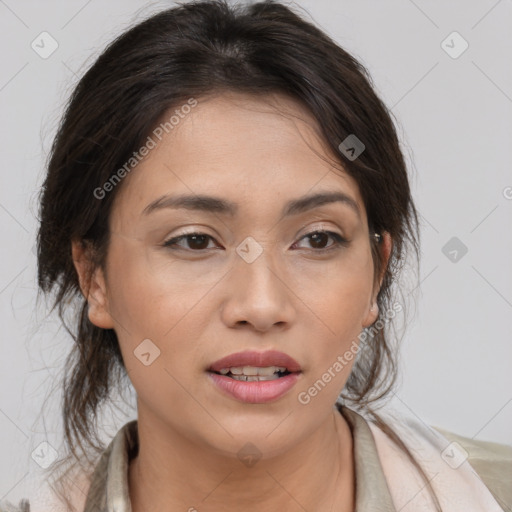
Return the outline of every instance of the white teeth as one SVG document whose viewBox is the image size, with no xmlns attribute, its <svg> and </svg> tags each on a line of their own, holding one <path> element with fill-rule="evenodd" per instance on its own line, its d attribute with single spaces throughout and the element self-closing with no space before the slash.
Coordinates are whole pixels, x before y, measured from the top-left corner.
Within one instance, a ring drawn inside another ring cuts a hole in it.
<svg viewBox="0 0 512 512">
<path fill-rule="evenodd" d="M 231 378 L 235 380 L 242 381 L 266 381 L 275 380 L 280 378 L 278 374 L 271 374 L 273 375 L 265 376 L 257 376 L 235 375 L 231 375 Z"/>
<path fill-rule="evenodd" d="M 238 376 L 255 377 L 260 376 L 267 377 L 271 377 L 278 372 L 282 372 L 286 371 L 286 367 L 278 367 L 274 366 L 266 367 L 261 367 L 245 366 L 243 367 L 237 367 L 225 368 L 221 369 L 219 373 L 226 375 L 231 372 L 232 376 Z M 248 380 L 255 380 L 253 379 L 245 379 Z"/>
</svg>

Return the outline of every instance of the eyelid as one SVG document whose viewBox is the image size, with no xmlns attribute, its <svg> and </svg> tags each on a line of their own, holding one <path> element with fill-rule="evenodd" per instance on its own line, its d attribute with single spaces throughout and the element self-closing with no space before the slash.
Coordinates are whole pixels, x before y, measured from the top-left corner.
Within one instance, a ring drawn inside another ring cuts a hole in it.
<svg viewBox="0 0 512 512">
<path fill-rule="evenodd" d="M 203 250 L 196 250 L 196 251 L 186 248 L 179 246 L 172 247 L 171 241 L 175 243 L 190 236 L 204 236 L 208 238 L 218 244 L 214 236 L 202 231 L 197 229 L 193 229 L 190 231 L 186 231 L 170 237 L 166 238 L 161 245 L 165 248 L 180 249 L 190 252 L 194 252 L 199 253 Z"/>
<path fill-rule="evenodd" d="M 301 228 L 295 236 L 294 238 L 298 240 L 309 234 L 319 231 L 326 231 L 332 232 L 332 228 L 324 223 L 317 226 L 310 227 L 309 225 Z M 205 229 L 201 227 L 191 227 L 190 230 L 184 231 L 172 237 L 168 237 L 164 242 L 174 238 L 178 238 L 182 236 L 193 235 L 206 235 L 215 238 L 215 236 L 209 234 L 204 231 L 200 231 L 200 229 Z M 347 238 L 341 233 L 335 233 L 345 239 Z M 303 234 L 299 234 L 302 230 L 306 230 Z"/>
<path fill-rule="evenodd" d="M 325 248 L 317 249 L 310 249 L 312 252 L 320 254 L 329 252 L 329 251 L 346 247 L 352 242 L 341 234 L 323 226 L 310 228 L 306 233 L 305 233 L 297 237 L 295 242 L 291 245 L 293 246 L 299 243 L 307 237 L 317 233 L 323 233 L 328 235 L 334 242 Z M 196 250 L 191 249 L 177 245 L 177 242 L 187 238 L 189 236 L 202 236 L 207 238 L 217 244 L 215 237 L 207 233 L 191 228 L 191 230 L 177 234 L 177 235 L 166 239 L 162 244 L 163 247 L 174 250 L 182 250 L 191 253 L 202 253 L 209 250 L 208 248 Z"/>
<path fill-rule="evenodd" d="M 298 238 L 302 238 L 305 236 L 314 232 L 320 231 L 329 232 L 333 232 L 334 227 L 327 224 L 327 223 L 320 221 L 320 224 L 311 226 L 309 223 L 307 226 L 305 226 L 299 230 L 298 235 L 295 236 Z M 338 236 L 344 236 L 340 233 L 336 233 L 340 235 Z M 303 230 L 304 234 L 300 234 Z"/>
</svg>

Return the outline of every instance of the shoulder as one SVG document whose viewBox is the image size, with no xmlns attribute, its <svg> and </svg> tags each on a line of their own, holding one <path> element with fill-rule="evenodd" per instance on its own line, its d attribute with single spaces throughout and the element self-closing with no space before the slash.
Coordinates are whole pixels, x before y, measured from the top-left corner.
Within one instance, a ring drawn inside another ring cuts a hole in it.
<svg viewBox="0 0 512 512">
<path fill-rule="evenodd" d="M 438 431 L 451 442 L 458 443 L 457 449 L 460 450 L 460 446 L 467 454 L 467 458 L 468 462 L 491 492 L 498 503 L 503 507 L 512 508 L 512 446 L 504 444 L 487 441 L 477 440 L 459 435 L 435 426 L 432 427 Z"/>
<path fill-rule="evenodd" d="M 29 500 L 25 499 L 21 499 L 18 505 L 15 505 L 10 502 L 6 500 L 0 501 L 0 512 L 30 512 L 30 507 Z"/>
</svg>

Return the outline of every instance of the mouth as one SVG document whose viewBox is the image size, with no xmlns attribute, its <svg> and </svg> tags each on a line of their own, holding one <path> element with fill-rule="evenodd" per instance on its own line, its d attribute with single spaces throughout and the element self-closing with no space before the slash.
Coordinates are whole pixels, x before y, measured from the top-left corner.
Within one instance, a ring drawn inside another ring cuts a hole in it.
<svg viewBox="0 0 512 512">
<path fill-rule="evenodd" d="M 288 393 L 301 377 L 302 370 L 298 362 L 283 352 L 273 351 L 261 352 L 247 351 L 229 355 L 215 362 L 206 370 L 217 388 L 226 395 L 239 401 L 247 403 L 267 403 L 278 399 Z"/>
<path fill-rule="evenodd" d="M 275 366 L 263 367 L 245 366 L 243 367 L 238 367 L 224 368 L 217 372 L 213 371 L 210 373 L 215 373 L 219 375 L 225 376 L 238 381 L 254 382 L 263 381 L 269 381 L 278 379 L 295 372 L 291 372 L 286 369 L 286 367 L 277 367 Z"/>
<path fill-rule="evenodd" d="M 289 355 L 279 351 L 271 350 L 265 352 L 249 351 L 245 351 L 229 355 L 220 359 L 212 364 L 207 370 L 214 373 L 227 376 L 236 380 L 255 380 L 251 379 L 238 378 L 241 377 L 256 377 L 262 380 L 272 380 L 283 376 L 290 373 L 297 373 L 301 371 L 299 363 Z"/>
</svg>

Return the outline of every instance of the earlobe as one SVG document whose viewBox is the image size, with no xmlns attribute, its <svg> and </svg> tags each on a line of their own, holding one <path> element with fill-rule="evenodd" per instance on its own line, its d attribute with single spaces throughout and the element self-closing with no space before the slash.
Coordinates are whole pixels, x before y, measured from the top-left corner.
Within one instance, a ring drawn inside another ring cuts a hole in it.
<svg viewBox="0 0 512 512">
<path fill-rule="evenodd" d="M 102 268 L 98 268 L 94 270 L 91 280 L 91 285 L 89 289 L 89 294 L 87 298 L 88 302 L 88 315 L 90 322 L 99 327 L 105 329 L 110 329 L 114 328 L 113 320 L 110 314 L 105 280 Z"/>
<path fill-rule="evenodd" d="M 363 329 L 364 328 L 368 327 L 374 323 L 378 318 L 379 314 L 379 308 L 377 302 L 374 302 L 371 307 L 370 307 L 366 316 L 362 324 Z"/>
<path fill-rule="evenodd" d="M 382 265 L 381 266 L 382 270 L 378 280 L 378 287 L 374 292 L 371 299 L 371 305 L 368 310 L 367 314 L 362 324 L 362 327 L 367 327 L 373 324 L 379 318 L 379 308 L 377 302 L 377 298 L 379 291 L 380 291 L 391 253 L 392 247 L 392 240 L 390 234 L 384 230 L 381 234 L 381 239 L 378 246 L 381 256 Z"/>
<path fill-rule="evenodd" d="M 98 327 L 106 329 L 110 329 L 114 327 L 113 320 L 109 312 L 107 289 L 105 277 L 102 269 L 98 266 L 94 267 L 90 255 L 84 245 L 81 241 L 72 241 L 72 254 L 73 262 L 79 278 L 80 288 L 84 296 L 88 303 L 88 317 L 91 322 Z"/>
</svg>

